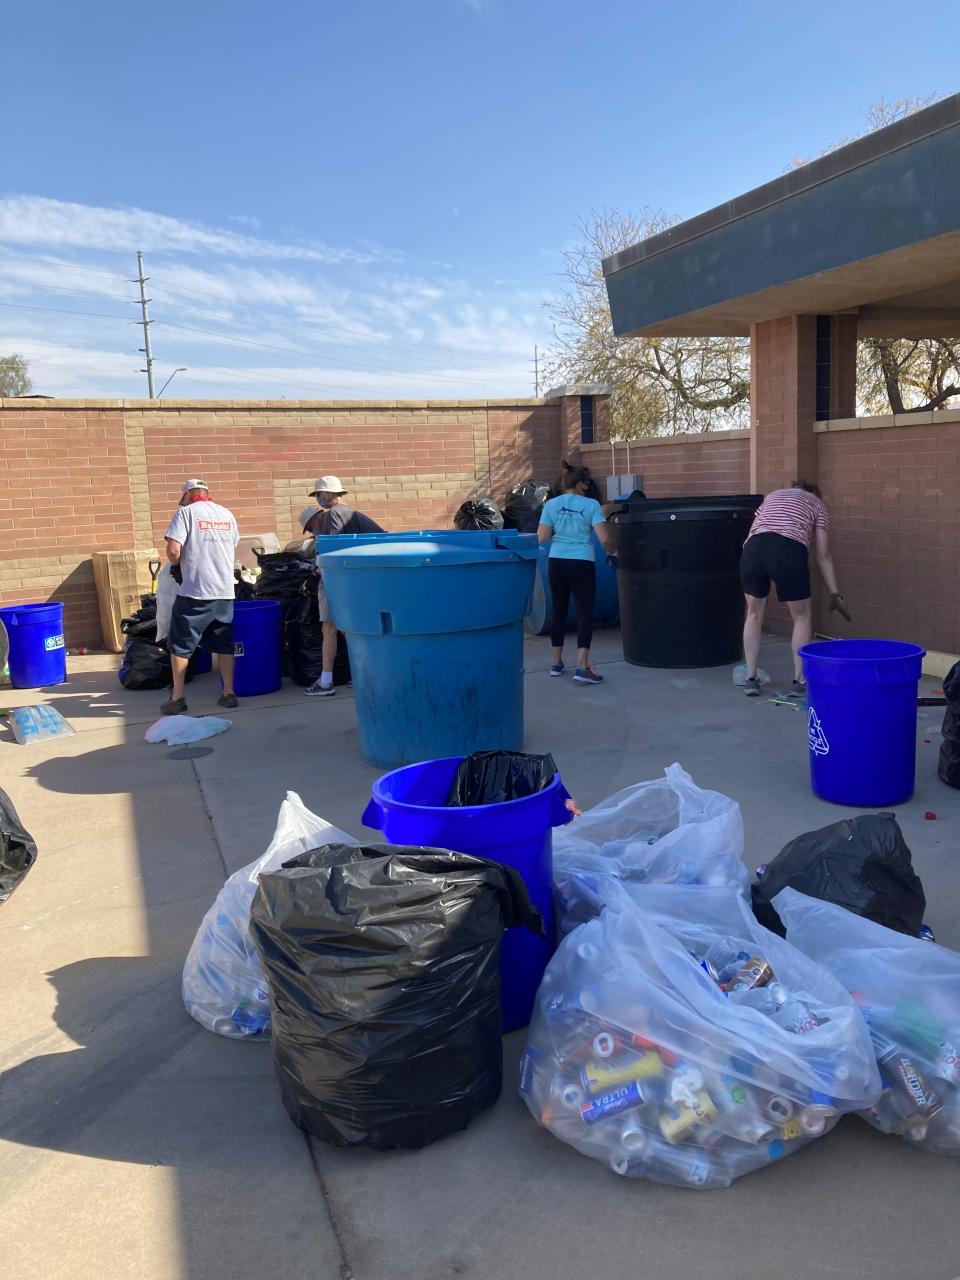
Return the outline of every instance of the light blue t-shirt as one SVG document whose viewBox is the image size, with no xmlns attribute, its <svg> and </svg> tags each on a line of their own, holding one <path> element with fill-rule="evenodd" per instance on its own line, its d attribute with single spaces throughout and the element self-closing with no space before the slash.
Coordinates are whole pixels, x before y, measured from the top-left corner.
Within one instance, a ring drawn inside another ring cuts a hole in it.
<svg viewBox="0 0 960 1280">
<path fill-rule="evenodd" d="M 570 493 L 547 500 L 539 517 L 540 523 L 553 527 L 554 533 L 549 543 L 549 553 L 551 557 L 595 561 L 594 545 L 591 536 L 592 528 L 606 522 L 600 505 L 596 500 Z"/>
</svg>

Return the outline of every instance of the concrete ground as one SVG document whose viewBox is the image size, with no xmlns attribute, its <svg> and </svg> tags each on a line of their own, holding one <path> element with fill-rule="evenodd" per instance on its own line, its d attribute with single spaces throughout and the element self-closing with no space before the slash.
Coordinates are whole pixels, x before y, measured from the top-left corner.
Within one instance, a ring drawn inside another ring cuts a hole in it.
<svg viewBox="0 0 960 1280">
<path fill-rule="evenodd" d="M 621 1179 L 538 1129 L 512 1087 L 524 1033 L 506 1037 L 506 1087 L 498 1105 L 464 1132 L 417 1153 L 342 1152 L 306 1140 L 282 1111 L 267 1045 L 223 1040 L 203 1030 L 184 1013 L 179 995 L 180 968 L 197 925 L 227 875 L 264 851 L 286 789 L 297 790 L 310 808 L 354 834 L 376 771 L 360 759 L 350 692 L 318 703 L 287 683 L 278 695 L 245 701 L 207 757 L 179 761 L 141 737 L 157 714 L 158 694 L 123 692 L 115 677 L 116 660 L 102 655 L 71 660 L 71 683 L 42 697 L 72 721 L 78 736 L 27 748 L 0 734 L 0 778 L 40 846 L 39 862 L 0 912 L 3 1018 L 0 1102 L 0 1195 L 5 1275 L 86 1279 L 431 1280 L 460 1275 L 496 1280 L 642 1276 L 646 1280 L 808 1280 L 835 1275 L 846 1280 L 948 1280 L 960 1271 L 960 1165 L 882 1136 L 854 1118 L 791 1158 L 720 1191 L 698 1193 Z M 585 807 L 678 759 L 702 785 L 738 798 L 744 810 L 750 868 L 774 855 L 788 838 L 843 815 L 812 796 L 806 780 L 805 717 L 788 708 L 747 700 L 731 687 L 729 669 L 672 673 L 628 667 L 612 632 L 601 637 L 594 653 L 609 682 L 599 690 L 546 679 L 546 641 L 528 640 L 527 747 L 553 751 L 569 788 Z M 960 948 L 956 870 L 960 797 L 935 778 L 939 713 L 921 709 L 917 796 L 898 815 L 927 891 L 930 921 L 945 944 Z M 192 711 L 214 711 L 214 678 L 207 675 L 189 689 Z M 780 683 L 790 676 L 786 647 L 772 641 L 763 662 Z M 38 700 L 36 694 L 0 691 L 5 706 Z"/>
</svg>

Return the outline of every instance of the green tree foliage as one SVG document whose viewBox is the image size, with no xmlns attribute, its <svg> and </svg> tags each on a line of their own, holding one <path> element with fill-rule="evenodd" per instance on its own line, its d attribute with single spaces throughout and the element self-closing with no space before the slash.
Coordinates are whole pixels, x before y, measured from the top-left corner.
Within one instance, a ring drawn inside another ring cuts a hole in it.
<svg viewBox="0 0 960 1280">
<path fill-rule="evenodd" d="M 26 360 L 18 354 L 12 354 L 8 356 L 0 356 L 0 398 L 15 398 L 29 394 L 32 388 L 32 384 L 28 374 L 28 365 Z"/>
</svg>

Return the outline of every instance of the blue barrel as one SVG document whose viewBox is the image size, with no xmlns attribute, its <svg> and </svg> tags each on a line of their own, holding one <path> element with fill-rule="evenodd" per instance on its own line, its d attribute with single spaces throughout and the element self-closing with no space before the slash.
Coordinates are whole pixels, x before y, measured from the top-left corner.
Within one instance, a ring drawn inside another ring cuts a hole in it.
<svg viewBox="0 0 960 1280">
<path fill-rule="evenodd" d="M 613 627 L 619 624 L 619 597 L 616 571 L 608 565 L 606 552 L 602 547 L 597 536 L 593 532 L 596 568 L 596 591 L 593 623 L 595 627 Z M 553 616 L 553 604 L 548 573 L 549 544 L 540 548 L 531 611 L 526 620 L 526 628 L 532 635 L 545 635 L 550 633 Z M 576 609 L 571 599 L 566 622 L 566 631 L 576 629 Z"/>
<path fill-rule="evenodd" d="M 457 538 L 380 541 L 318 556 L 334 621 L 348 636 L 361 749 L 368 762 L 388 767 L 490 749 L 521 749 L 523 740 L 523 619 L 530 605 L 537 552 L 535 536 L 477 530 L 468 544 Z"/>
<path fill-rule="evenodd" d="M 445 807 L 463 755 L 421 763 L 386 774 L 373 784 L 371 801 L 361 819 L 366 826 L 381 830 L 389 843 L 437 847 L 489 858 L 517 869 L 523 876 L 532 900 L 543 918 L 546 936 L 539 938 L 522 926 L 506 932 L 500 954 L 503 1030 L 508 1031 L 528 1025 L 543 973 L 556 945 L 552 872 L 552 827 L 568 823 L 573 815 L 564 807 L 568 794 L 558 775 L 545 789 L 533 795 L 503 803 L 472 807 Z"/>
<path fill-rule="evenodd" d="M 812 788 L 816 795 L 834 803 L 865 808 L 891 806 L 908 801 L 914 792 L 917 725 L 917 692 L 925 650 L 917 645 L 885 640 L 846 640 L 811 643 L 800 650 L 808 687 L 808 731 Z"/>
<path fill-rule="evenodd" d="M 11 685 L 15 688 L 37 688 L 63 683 L 66 679 L 66 667 L 63 628 L 63 604 L 58 601 L 47 604 L 25 604 L 0 608 L 0 616 L 9 635 L 9 669 Z"/>
<path fill-rule="evenodd" d="M 281 688 L 281 633 L 282 607 L 280 602 L 271 600 L 235 601 L 234 607 L 233 630 L 236 661 L 235 674 L 235 691 L 238 696 L 253 696 L 275 692 Z"/>
</svg>

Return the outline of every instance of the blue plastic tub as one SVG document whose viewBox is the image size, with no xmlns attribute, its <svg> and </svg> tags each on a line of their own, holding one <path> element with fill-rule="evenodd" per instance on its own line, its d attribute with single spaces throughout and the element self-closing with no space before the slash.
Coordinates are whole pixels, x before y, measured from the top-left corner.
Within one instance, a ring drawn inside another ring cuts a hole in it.
<svg viewBox="0 0 960 1280">
<path fill-rule="evenodd" d="M 917 645 L 885 640 L 820 641 L 803 647 L 800 652 L 808 685 L 808 732 L 812 788 L 818 796 L 834 803 L 864 808 L 896 805 L 908 801 L 914 792 L 917 724 L 917 692 L 925 650 Z"/>
<path fill-rule="evenodd" d="M 5 625 L 9 638 L 9 669 L 11 684 L 14 688 L 38 688 L 61 683 L 66 680 L 66 666 L 63 627 L 63 604 L 58 601 L 47 604 L 25 604 L 0 608 L 0 617 Z"/>
<path fill-rule="evenodd" d="M 281 688 L 281 635 L 282 605 L 277 601 L 267 600 L 235 601 L 233 627 L 236 662 L 235 673 L 235 691 L 238 696 L 253 696 L 275 692 Z"/>
<path fill-rule="evenodd" d="M 596 591 L 593 623 L 595 627 L 613 627 L 619 624 L 619 604 L 617 572 L 607 564 L 607 555 L 594 532 L 593 537 L 596 568 Z M 553 603 L 548 574 L 549 544 L 540 548 L 531 609 L 526 621 L 526 628 L 532 635 L 548 635 L 551 629 L 553 616 Z M 571 598 L 566 621 L 567 632 L 576 628 L 576 611 L 574 602 Z"/>
<path fill-rule="evenodd" d="M 505 933 L 500 955 L 503 1028 L 507 1032 L 528 1025 L 544 970 L 556 946 L 552 870 L 552 828 L 569 822 L 572 816 L 564 805 L 568 795 L 558 775 L 541 793 L 504 803 L 472 807 L 445 807 L 462 756 L 418 764 L 386 774 L 373 784 L 371 801 L 361 819 L 366 826 L 380 830 L 389 843 L 438 847 L 492 859 L 517 869 L 524 878 L 532 900 L 543 918 L 546 936 L 540 939 L 526 928 L 518 927 Z"/>
<path fill-rule="evenodd" d="M 368 762 L 388 767 L 491 749 L 521 749 L 523 741 L 523 619 L 530 605 L 537 552 L 534 535 L 476 532 L 448 538 L 384 541 L 356 545 L 318 557 L 334 620 L 348 637 L 361 749 Z"/>
</svg>

